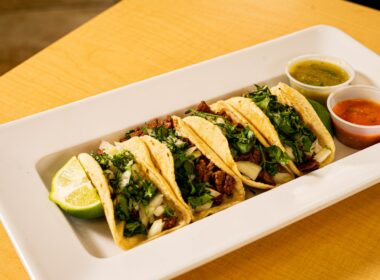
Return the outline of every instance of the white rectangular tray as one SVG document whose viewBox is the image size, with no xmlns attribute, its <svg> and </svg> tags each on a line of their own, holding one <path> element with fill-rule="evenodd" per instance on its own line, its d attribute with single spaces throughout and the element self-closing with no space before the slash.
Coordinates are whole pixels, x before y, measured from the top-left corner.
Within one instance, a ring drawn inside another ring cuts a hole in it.
<svg viewBox="0 0 380 280">
<path fill-rule="evenodd" d="M 255 83 L 267 83 L 271 85 L 279 81 L 285 81 L 284 70 L 287 61 L 298 55 L 312 53 L 322 53 L 343 58 L 353 66 L 357 73 L 354 83 L 371 84 L 379 87 L 380 57 L 338 29 L 327 26 L 316 26 L 280 38 L 124 87 L 45 112 L 0 126 L 0 171 L 0 217 L 31 277 L 38 279 L 108 279 L 112 277 L 145 278 L 165 278 L 177 275 L 238 248 L 364 189 L 380 181 L 380 144 L 358 152 L 348 148 L 337 142 L 337 157 L 334 163 L 275 189 L 245 201 L 228 209 L 162 237 L 128 251 L 122 251 L 114 245 L 105 220 L 86 221 L 68 217 L 54 204 L 47 199 L 52 176 L 69 157 L 81 151 L 89 151 L 96 148 L 100 139 L 114 140 L 120 138 L 126 130 L 151 119 L 175 112 L 181 112 L 203 100 L 213 100 L 232 95 L 240 94 Z"/>
</svg>

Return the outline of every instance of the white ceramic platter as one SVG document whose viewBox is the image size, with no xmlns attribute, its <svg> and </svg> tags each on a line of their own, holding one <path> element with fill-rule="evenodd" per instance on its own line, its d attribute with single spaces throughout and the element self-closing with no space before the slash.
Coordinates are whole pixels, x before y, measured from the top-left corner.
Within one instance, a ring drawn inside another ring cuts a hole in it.
<svg viewBox="0 0 380 280">
<path fill-rule="evenodd" d="M 56 205 L 48 200 L 51 176 L 75 153 L 95 149 L 101 139 L 115 140 L 121 137 L 126 130 L 151 119 L 175 112 L 181 112 L 203 100 L 213 100 L 240 93 L 255 83 L 268 83 L 272 85 L 281 80 L 286 81 L 284 70 L 287 61 L 302 54 L 317 53 L 340 57 L 349 62 L 358 73 L 354 82 L 380 86 L 380 57 L 338 29 L 326 26 L 316 26 L 277 39 L 105 93 L 45 112 L 0 126 L 0 171 L 0 209 L 1 219 L 31 277 L 37 279 L 114 279 L 165 278 L 177 275 L 251 242 L 366 188 L 380 181 L 380 144 L 358 152 L 348 148 L 337 142 L 337 158 L 334 163 L 273 190 L 257 196 L 221 212 L 162 237 L 128 251 L 122 251 L 114 245 L 105 220 L 86 221 L 68 217 Z"/>
</svg>

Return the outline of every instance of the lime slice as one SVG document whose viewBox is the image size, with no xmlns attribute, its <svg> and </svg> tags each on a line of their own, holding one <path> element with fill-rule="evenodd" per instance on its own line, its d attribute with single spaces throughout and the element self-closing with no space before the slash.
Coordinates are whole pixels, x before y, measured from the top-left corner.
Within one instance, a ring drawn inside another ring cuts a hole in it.
<svg viewBox="0 0 380 280">
<path fill-rule="evenodd" d="M 332 128 L 331 118 L 329 113 L 326 107 L 318 102 L 312 99 L 308 99 L 309 103 L 310 103 L 317 114 L 321 120 L 324 125 L 333 137 L 334 134 L 333 127 Z"/>
<path fill-rule="evenodd" d="M 65 212 L 80 218 L 96 218 L 104 215 L 103 208 L 100 199 L 96 190 L 87 176 L 85 171 L 77 158 L 74 155 L 55 175 L 52 181 L 52 185 L 49 197 L 52 201 L 59 205 Z"/>
</svg>

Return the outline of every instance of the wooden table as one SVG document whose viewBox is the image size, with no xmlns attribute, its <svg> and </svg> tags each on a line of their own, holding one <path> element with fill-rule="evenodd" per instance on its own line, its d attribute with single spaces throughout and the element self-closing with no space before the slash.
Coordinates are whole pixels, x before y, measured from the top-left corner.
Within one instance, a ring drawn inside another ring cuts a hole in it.
<svg viewBox="0 0 380 280">
<path fill-rule="evenodd" d="M 316 24 L 329 24 L 340 28 L 376 52 L 380 52 L 380 12 L 346 2 L 326 0 L 320 1 L 290 1 L 270 0 L 266 1 L 232 0 L 217 1 L 141 0 L 128 0 L 119 3 L 0 78 L 0 124 L 36 113 L 111 89 L 262 42 Z M 246 278 L 263 279 L 380 279 L 380 185 L 377 185 L 346 200 L 271 235 L 181 276 L 180 279 L 242 279 Z M 3 228 L 0 225 L 0 279 L 27 279 L 28 277 Z"/>
</svg>

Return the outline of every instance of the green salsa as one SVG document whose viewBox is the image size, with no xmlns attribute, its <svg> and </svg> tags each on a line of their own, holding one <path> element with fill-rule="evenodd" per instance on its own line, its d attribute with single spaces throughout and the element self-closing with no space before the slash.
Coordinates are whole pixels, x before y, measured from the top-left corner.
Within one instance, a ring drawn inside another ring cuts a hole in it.
<svg viewBox="0 0 380 280">
<path fill-rule="evenodd" d="M 349 76 L 347 72 L 340 67 L 332 63 L 327 62 L 323 61 L 313 60 L 305 60 L 307 61 L 302 61 L 295 64 L 290 67 L 289 72 L 292 77 L 301 82 L 309 85 L 318 86 L 334 86 L 342 83 L 348 80 Z"/>
</svg>

